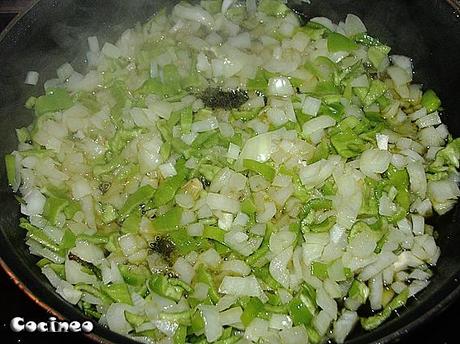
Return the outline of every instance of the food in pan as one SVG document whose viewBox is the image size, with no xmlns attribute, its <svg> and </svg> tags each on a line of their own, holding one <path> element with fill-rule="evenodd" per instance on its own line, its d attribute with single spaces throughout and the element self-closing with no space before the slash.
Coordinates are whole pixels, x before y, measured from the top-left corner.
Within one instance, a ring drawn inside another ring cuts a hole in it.
<svg viewBox="0 0 460 344">
<path fill-rule="evenodd" d="M 350 13 L 338 24 L 320 16 L 306 22 L 280 1 L 270 0 L 240 2 L 205 0 L 199 5 L 180 3 L 170 11 L 160 11 L 146 23 L 125 31 L 117 42 L 100 45 L 96 37 L 88 37 L 87 70 L 80 74 L 67 63 L 57 69 L 57 78 L 44 82 L 45 95 L 30 98 L 25 105 L 35 113 L 32 125 L 17 130 L 18 149 L 5 157 L 9 181 L 21 204 L 21 222 L 31 254 L 39 256 L 38 266 L 63 298 L 111 329 L 145 342 L 172 343 L 306 343 L 321 343 L 329 338 L 341 344 L 356 325 L 372 331 L 427 286 L 440 254 L 435 229 L 424 221 L 435 212 L 442 215 L 452 209 L 459 195 L 458 180 L 460 141 L 452 138 L 443 122 L 441 102 L 435 92 L 412 82 L 413 66 L 410 58 L 392 53 L 390 47 L 369 34 L 360 18 Z M 38 82 L 38 73 L 29 74 L 26 81 L 32 85 Z"/>
</svg>

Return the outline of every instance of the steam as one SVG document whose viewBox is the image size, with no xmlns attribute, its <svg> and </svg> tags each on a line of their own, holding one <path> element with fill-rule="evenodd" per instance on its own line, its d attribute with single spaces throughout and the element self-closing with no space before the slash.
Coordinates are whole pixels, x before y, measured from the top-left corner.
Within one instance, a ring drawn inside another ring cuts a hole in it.
<svg viewBox="0 0 460 344">
<path fill-rule="evenodd" d="M 161 1 L 138 0 L 124 1 L 125 0 L 95 1 L 87 0 L 85 1 L 66 1 L 69 3 L 61 8 L 61 12 L 68 13 L 73 13 L 73 16 L 64 15 L 64 20 L 51 23 L 48 28 L 49 39 L 59 54 L 66 58 L 64 61 L 56 62 L 53 55 L 49 60 L 48 66 L 55 70 L 61 63 L 68 62 L 78 71 L 84 72 L 86 68 L 86 53 L 88 49 L 87 38 L 90 36 L 97 36 L 102 46 L 106 42 L 110 42 L 115 43 L 125 29 L 133 27 L 138 23 L 143 23 L 156 13 L 160 9 L 166 5 Z M 56 75 L 48 75 L 51 79 Z M 172 1 L 167 4 L 175 2 Z"/>
</svg>

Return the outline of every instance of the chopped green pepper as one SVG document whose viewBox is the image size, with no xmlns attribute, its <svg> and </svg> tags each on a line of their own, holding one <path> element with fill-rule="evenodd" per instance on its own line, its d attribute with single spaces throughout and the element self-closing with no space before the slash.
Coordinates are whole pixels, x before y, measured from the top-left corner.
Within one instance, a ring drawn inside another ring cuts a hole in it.
<svg viewBox="0 0 460 344">
<path fill-rule="evenodd" d="M 58 220 L 59 215 L 69 203 L 66 199 L 61 199 L 53 197 L 48 197 L 45 204 L 43 215 L 52 225 L 56 225 Z"/>
<path fill-rule="evenodd" d="M 110 297 L 116 302 L 118 302 L 128 304 L 132 304 L 131 296 L 129 292 L 128 287 L 125 283 L 111 283 L 113 284 L 105 285 L 101 286 L 101 291 L 103 292 Z"/>
<path fill-rule="evenodd" d="M 335 32 L 331 32 L 328 36 L 327 42 L 328 50 L 332 53 L 341 51 L 345 52 L 349 52 L 354 50 L 358 48 L 357 44 L 347 37 L 339 33 Z"/>
<path fill-rule="evenodd" d="M 421 101 L 421 105 L 426 108 L 427 112 L 430 113 L 436 111 L 441 105 L 441 101 L 437 95 L 432 89 L 425 91 L 422 97 Z"/>
<path fill-rule="evenodd" d="M 34 106 L 36 114 L 40 116 L 47 113 L 65 110 L 71 107 L 74 103 L 72 98 L 66 90 L 61 88 L 54 89 L 47 90 L 47 95 L 38 97 L 35 102 Z"/>
<path fill-rule="evenodd" d="M 152 186 L 148 185 L 143 185 L 145 186 L 140 187 L 137 191 L 130 195 L 128 197 L 122 208 L 121 208 L 119 212 L 120 218 L 124 219 L 137 207 L 148 202 L 155 194 L 155 190 Z"/>
<path fill-rule="evenodd" d="M 270 181 L 273 181 L 274 177 L 275 177 L 276 173 L 275 169 L 266 163 L 261 163 L 257 161 L 248 159 L 244 159 L 243 162 L 243 167 L 257 173 L 261 175 L 265 178 Z"/>
<path fill-rule="evenodd" d="M 179 301 L 184 293 L 184 289 L 177 285 L 173 285 L 169 282 L 167 277 L 162 275 L 154 275 L 149 279 L 148 284 L 150 290 L 162 296 L 166 297 L 175 301 Z"/>
<path fill-rule="evenodd" d="M 8 182 L 10 186 L 13 186 L 17 184 L 16 177 L 16 169 L 15 156 L 14 156 L 10 154 L 6 154 L 5 156 L 5 160 L 6 170 Z"/>
<path fill-rule="evenodd" d="M 369 331 L 374 329 L 391 316 L 391 313 L 395 310 L 403 306 L 406 302 L 409 295 L 409 291 L 407 287 L 398 295 L 384 307 L 384 309 L 375 315 L 367 318 L 361 318 L 361 324 L 364 329 Z"/>
<path fill-rule="evenodd" d="M 157 217 L 151 221 L 151 223 L 154 229 L 159 232 L 168 232 L 176 230 L 180 226 L 182 213 L 182 208 L 178 207 L 175 207 L 170 210 L 164 214 Z"/>
</svg>

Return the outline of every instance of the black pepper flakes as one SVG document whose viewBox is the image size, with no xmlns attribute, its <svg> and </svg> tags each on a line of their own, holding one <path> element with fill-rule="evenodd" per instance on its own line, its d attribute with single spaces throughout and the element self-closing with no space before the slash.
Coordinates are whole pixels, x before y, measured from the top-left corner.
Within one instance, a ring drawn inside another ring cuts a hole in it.
<svg viewBox="0 0 460 344">
<path fill-rule="evenodd" d="M 215 109 L 219 108 L 227 110 L 236 109 L 248 101 L 249 98 L 247 92 L 239 89 L 226 91 L 219 88 L 208 88 L 203 92 L 201 93 L 200 97 L 204 104 L 206 106 L 210 108 Z"/>
</svg>

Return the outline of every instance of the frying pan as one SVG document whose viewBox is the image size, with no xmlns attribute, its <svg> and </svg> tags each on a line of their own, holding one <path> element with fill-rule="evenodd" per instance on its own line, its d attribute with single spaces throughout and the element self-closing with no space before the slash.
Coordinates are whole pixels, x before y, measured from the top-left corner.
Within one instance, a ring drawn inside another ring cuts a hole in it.
<svg viewBox="0 0 460 344">
<path fill-rule="evenodd" d="M 40 0 L 10 25 L 0 37 L 0 155 L 10 152 L 17 146 L 14 129 L 28 124 L 33 120 L 32 113 L 22 106 L 30 95 L 39 95 L 42 91 L 42 83 L 34 87 L 23 84 L 28 70 L 40 71 L 40 81 L 54 77 L 55 69 L 66 61 L 72 63 L 77 70 L 83 70 L 87 35 L 97 35 L 100 41 L 115 40 L 123 30 L 145 20 L 162 6 L 172 6 L 176 1 L 138 0 Z M 460 30 L 459 8 L 454 0 L 365 0 L 312 0 L 311 4 L 299 3 L 289 5 L 307 18 L 315 16 L 327 16 L 335 21 L 343 20 L 347 13 L 354 13 L 363 19 L 370 33 L 393 47 L 393 53 L 412 56 L 416 72 L 414 78 L 416 82 L 423 82 L 424 86 L 437 90 L 445 108 L 442 117 L 454 136 L 460 136 L 460 121 L 457 117 L 460 106 Z M 458 206 L 445 216 L 432 218 L 431 222 L 439 233 L 438 243 L 442 251 L 434 276 L 429 287 L 408 303 L 407 307 L 389 321 L 372 332 L 354 331 L 347 343 L 389 343 L 446 308 L 460 293 L 460 207 Z M 19 208 L 15 199 L 7 186 L 4 165 L 0 162 L 0 263 L 21 289 L 47 310 L 60 318 L 82 321 L 86 320 L 84 315 L 57 295 L 35 264 L 37 259 L 29 254 L 24 241 L 24 232 L 18 228 Z M 97 324 L 90 337 L 101 343 L 136 343 Z"/>
</svg>

